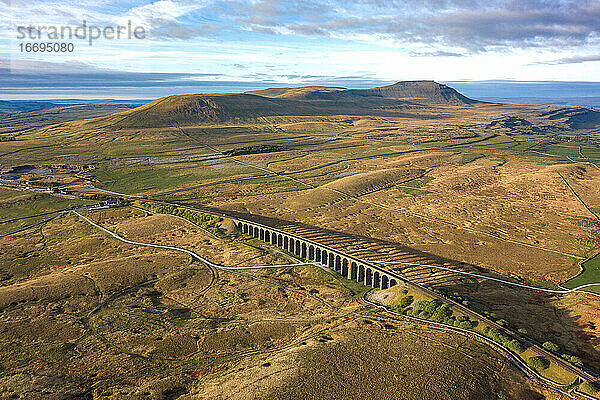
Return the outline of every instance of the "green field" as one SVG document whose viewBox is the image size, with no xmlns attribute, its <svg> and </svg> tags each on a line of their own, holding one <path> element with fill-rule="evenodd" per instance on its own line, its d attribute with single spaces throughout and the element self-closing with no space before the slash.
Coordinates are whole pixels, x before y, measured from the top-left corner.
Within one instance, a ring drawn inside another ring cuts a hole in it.
<svg viewBox="0 0 600 400">
<path fill-rule="evenodd" d="M 20 191 L 15 190 L 5 189 L 0 188 L 0 200 L 8 199 L 19 195 L 25 193 Z"/>
<path fill-rule="evenodd" d="M 100 182 L 99 187 L 109 190 L 130 194 L 179 188 L 187 186 L 194 182 L 201 184 L 221 179 L 229 179 L 241 176 L 251 175 L 257 171 L 253 168 L 237 165 L 232 163 L 210 166 L 203 166 L 196 163 L 183 163 L 179 164 L 166 164 L 158 166 L 123 166 L 119 167 L 105 166 L 96 169 L 93 174 L 94 178 Z"/>
<path fill-rule="evenodd" d="M 459 163 L 463 165 L 473 162 L 483 157 L 486 157 L 482 154 L 478 153 L 465 153 L 467 154 L 463 154 L 461 159 Z"/>
<path fill-rule="evenodd" d="M 591 287 L 583 289 L 585 290 L 600 294 L 600 253 L 598 255 L 582 264 L 583 269 L 584 269 L 582 273 L 574 278 L 571 279 L 562 285 L 568 288 L 574 288 L 578 286 L 593 283 L 598 283 L 598 286 Z"/>
<path fill-rule="evenodd" d="M 27 192 L 12 190 L 0 190 L 0 199 L 5 201 L 0 218 L 0 233 L 5 233 L 44 220 L 52 215 L 46 214 L 62 210 L 70 207 L 95 203 L 95 201 L 76 199 L 54 196 L 44 193 L 37 193 L 30 196 Z"/>
<path fill-rule="evenodd" d="M 600 153 L 596 146 L 585 143 L 573 142 L 575 143 L 560 143 L 544 142 L 530 149 L 548 154 L 552 154 L 558 157 L 570 158 L 575 161 L 588 162 L 596 163 L 600 162 Z"/>
</svg>

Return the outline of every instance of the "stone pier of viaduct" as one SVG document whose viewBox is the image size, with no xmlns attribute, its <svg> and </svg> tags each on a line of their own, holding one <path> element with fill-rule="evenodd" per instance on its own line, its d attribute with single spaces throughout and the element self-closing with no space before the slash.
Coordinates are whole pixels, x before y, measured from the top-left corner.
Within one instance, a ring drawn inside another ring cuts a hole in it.
<svg viewBox="0 0 600 400">
<path fill-rule="evenodd" d="M 398 284 L 398 279 L 381 267 L 365 262 L 324 245 L 258 223 L 238 220 L 234 220 L 238 231 L 283 249 L 299 257 L 313 262 L 317 262 L 339 273 L 345 277 L 371 287 L 385 289 Z"/>
</svg>

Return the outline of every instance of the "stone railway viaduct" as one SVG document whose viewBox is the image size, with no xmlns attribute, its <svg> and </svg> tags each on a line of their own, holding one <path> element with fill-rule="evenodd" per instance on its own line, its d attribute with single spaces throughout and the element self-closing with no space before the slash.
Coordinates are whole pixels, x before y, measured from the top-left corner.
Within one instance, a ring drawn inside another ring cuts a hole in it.
<svg viewBox="0 0 600 400">
<path fill-rule="evenodd" d="M 375 288 L 385 289 L 398 284 L 398 278 L 382 267 L 369 263 L 313 241 L 257 223 L 241 220 L 233 219 L 238 231 L 281 248 L 301 258 L 320 263 L 347 278 Z"/>
<path fill-rule="evenodd" d="M 476 313 L 463 305 L 420 286 L 419 284 L 412 282 L 401 275 L 387 270 L 378 264 L 364 261 L 318 243 L 265 225 L 236 218 L 232 218 L 239 232 L 243 233 L 284 249 L 302 258 L 319 263 L 324 266 L 338 272 L 349 279 L 362 283 L 367 286 L 384 289 L 400 283 L 407 285 L 433 298 L 451 305 L 466 315 L 494 328 L 503 333 L 519 339 L 523 342 L 529 344 L 534 352 L 552 360 L 562 367 L 576 375 L 585 381 L 592 382 L 600 381 L 594 373 L 576 368 L 542 347 L 532 340 L 502 326 Z"/>
</svg>

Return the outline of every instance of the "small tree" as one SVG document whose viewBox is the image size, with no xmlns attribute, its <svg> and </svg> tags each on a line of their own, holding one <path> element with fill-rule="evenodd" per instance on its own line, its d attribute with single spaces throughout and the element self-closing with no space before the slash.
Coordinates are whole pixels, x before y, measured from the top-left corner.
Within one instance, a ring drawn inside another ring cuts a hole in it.
<svg viewBox="0 0 600 400">
<path fill-rule="evenodd" d="M 408 307 L 413 301 L 413 297 L 409 295 L 404 295 L 400 300 L 399 305 L 404 308 L 404 307 Z"/>
<path fill-rule="evenodd" d="M 473 325 L 471 321 L 467 320 L 463 321 L 455 321 L 454 325 L 460 328 L 465 330 L 469 330 L 473 329 Z"/>
<path fill-rule="evenodd" d="M 414 301 L 413 308 L 414 312 L 417 314 L 423 310 L 428 302 L 426 301 L 416 301 L 415 303 Z"/>
<path fill-rule="evenodd" d="M 504 334 L 493 328 L 489 330 L 488 335 L 489 337 L 498 343 L 505 345 L 510 341 L 510 338 Z"/>
<path fill-rule="evenodd" d="M 554 343 L 549 341 L 545 341 L 542 346 L 547 350 L 555 352 L 558 352 L 560 349 L 560 347 Z"/>
<path fill-rule="evenodd" d="M 445 305 L 436 309 L 432 314 L 432 320 L 442 323 L 450 316 L 451 312 L 451 310 Z"/>
<path fill-rule="evenodd" d="M 583 367 L 583 362 L 579 357 L 575 356 L 569 356 L 569 361 L 574 365 L 579 367 Z"/>
<path fill-rule="evenodd" d="M 512 339 L 507 343 L 507 347 L 514 352 L 519 353 L 521 353 L 525 351 L 525 347 L 518 341 L 516 339 Z"/>
<path fill-rule="evenodd" d="M 550 361 L 544 357 L 540 356 L 532 356 L 534 357 L 530 357 L 527 361 L 527 364 L 532 368 L 539 372 L 549 368 L 550 364 Z"/>
</svg>

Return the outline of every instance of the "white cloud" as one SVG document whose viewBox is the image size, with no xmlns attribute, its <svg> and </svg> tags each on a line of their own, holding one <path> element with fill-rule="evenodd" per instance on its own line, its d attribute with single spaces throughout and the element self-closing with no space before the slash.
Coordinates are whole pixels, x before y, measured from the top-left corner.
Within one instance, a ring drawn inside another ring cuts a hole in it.
<svg viewBox="0 0 600 400">
<path fill-rule="evenodd" d="M 130 21 L 136 25 L 142 26 L 148 29 L 159 28 L 162 26 L 171 24 L 177 21 L 178 18 L 192 11 L 205 7 L 209 1 L 195 2 L 189 2 L 183 3 L 170 0 L 159 0 L 159 1 L 129 10 L 126 14 L 116 19 L 117 23 L 121 25 L 125 25 Z"/>
</svg>

